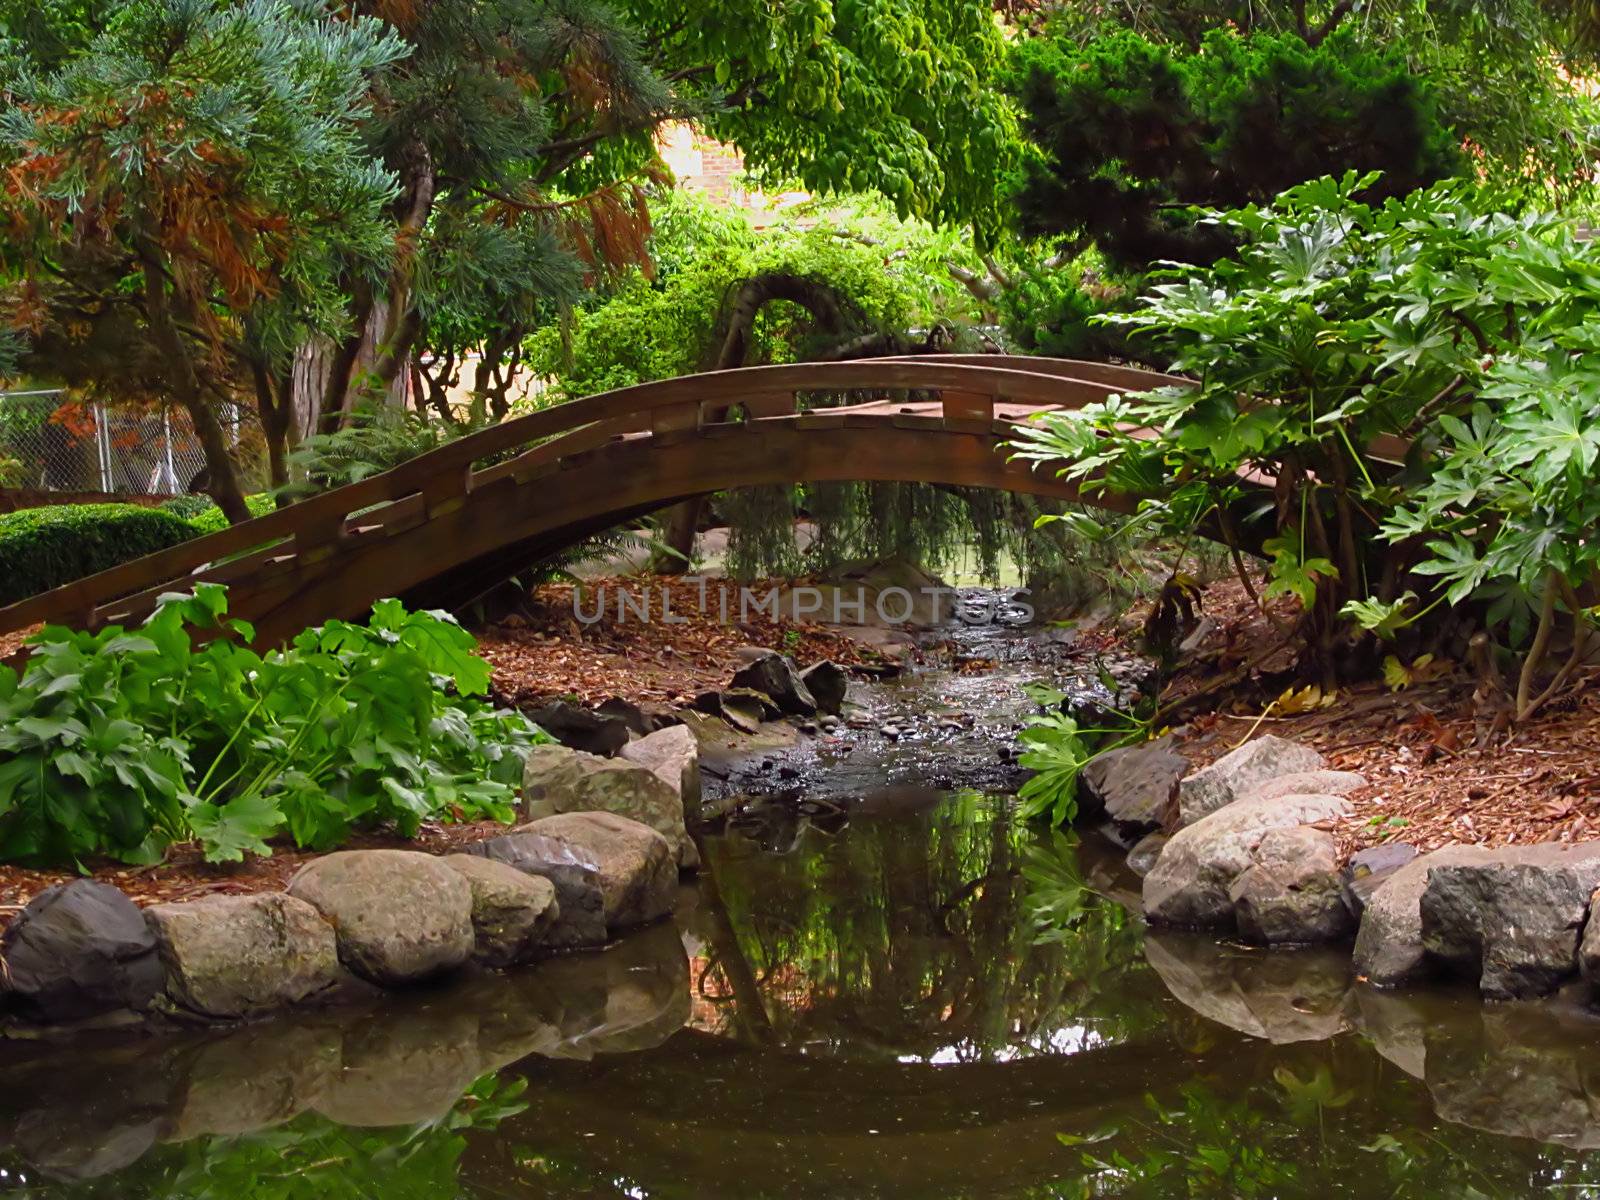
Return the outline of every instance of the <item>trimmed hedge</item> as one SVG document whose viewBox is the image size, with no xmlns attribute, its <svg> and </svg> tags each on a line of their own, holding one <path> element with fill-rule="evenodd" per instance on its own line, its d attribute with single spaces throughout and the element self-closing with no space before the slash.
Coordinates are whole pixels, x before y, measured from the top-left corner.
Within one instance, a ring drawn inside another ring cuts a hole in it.
<svg viewBox="0 0 1600 1200">
<path fill-rule="evenodd" d="M 0 603 L 9 604 L 141 556 L 184 543 L 197 535 L 194 525 L 173 513 L 132 505 L 111 503 L 28 509 L 0 516 Z"/>
<path fill-rule="evenodd" d="M 201 534 L 216 533 L 228 528 L 228 522 L 221 509 L 207 499 L 207 508 L 190 518 L 189 523 Z M 262 493 L 247 497 L 246 502 L 252 517 L 260 517 L 276 511 L 276 502 L 271 495 Z"/>
<path fill-rule="evenodd" d="M 0 605 L 10 604 L 111 567 L 228 527 L 221 510 L 212 505 L 190 519 L 167 507 L 149 508 L 125 504 L 102 504 L 49 506 L 0 515 Z M 271 496 L 259 495 L 247 499 L 252 513 L 258 516 L 274 510 Z"/>
</svg>

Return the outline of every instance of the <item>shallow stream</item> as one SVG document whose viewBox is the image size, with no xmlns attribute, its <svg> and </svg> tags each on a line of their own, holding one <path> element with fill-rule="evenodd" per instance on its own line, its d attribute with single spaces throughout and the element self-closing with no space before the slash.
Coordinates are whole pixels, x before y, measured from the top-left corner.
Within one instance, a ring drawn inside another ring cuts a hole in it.
<svg viewBox="0 0 1600 1200">
<path fill-rule="evenodd" d="M 891 688 L 868 695 L 864 727 L 754 773 L 773 780 L 768 798 L 743 806 L 704 843 L 706 868 L 674 919 L 604 952 L 463 981 L 368 1009 L 318 1012 L 217 1034 L 0 1047 L 0 1192 L 42 1197 L 424 1200 L 559 1197 L 1462 1197 L 1600 1197 L 1600 1022 L 1573 1009 L 1480 1005 L 1475 995 L 1393 995 L 1353 985 L 1346 954 L 1261 952 L 1199 938 L 1151 934 L 1129 907 L 1138 887 L 1108 843 L 1043 832 L 1012 821 L 1007 797 L 954 784 L 998 785 L 1008 766 L 987 735 L 1015 720 L 985 676 L 923 676 L 924 713 L 883 734 L 884 715 L 907 708 Z"/>
</svg>

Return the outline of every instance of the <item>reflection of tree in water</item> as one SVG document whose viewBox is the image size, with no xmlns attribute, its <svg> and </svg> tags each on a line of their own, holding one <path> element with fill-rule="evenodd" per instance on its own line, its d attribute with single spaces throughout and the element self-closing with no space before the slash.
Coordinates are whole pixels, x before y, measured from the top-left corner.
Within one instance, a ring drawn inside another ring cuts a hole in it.
<svg viewBox="0 0 1600 1200">
<path fill-rule="evenodd" d="M 694 985 L 720 1014 L 720 1030 L 757 1040 L 871 1056 L 970 1061 L 1055 1049 L 1069 1051 L 1118 1040 L 1160 1022 L 1156 987 L 1144 987 L 1151 1002 L 1079 1022 L 1097 994 L 1137 968 L 1139 931 L 1126 911 L 1087 892 L 1071 841 L 1037 843 L 1031 830 L 1011 820 L 1006 803 L 968 791 L 918 813 L 803 829 L 787 854 L 761 853 L 754 840 L 731 835 L 708 846 L 708 958 L 695 970 Z"/>
</svg>

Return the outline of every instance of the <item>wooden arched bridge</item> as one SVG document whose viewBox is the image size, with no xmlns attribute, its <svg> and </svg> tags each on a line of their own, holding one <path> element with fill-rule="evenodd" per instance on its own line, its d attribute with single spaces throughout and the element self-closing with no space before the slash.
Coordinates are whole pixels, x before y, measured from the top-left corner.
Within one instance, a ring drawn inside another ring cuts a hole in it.
<svg viewBox="0 0 1600 1200">
<path fill-rule="evenodd" d="M 1008 458 L 1000 449 L 1016 422 L 1041 411 L 1076 408 L 1117 393 L 1183 382 L 1174 377 L 1121 366 L 1027 356 L 937 356 L 748 368 L 669 379 L 561 404 L 480 431 L 372 477 L 0 609 L 0 634 L 45 621 L 87 628 L 141 620 L 163 594 L 209 580 L 230 584 L 230 612 L 254 623 L 263 643 L 277 642 L 323 619 L 360 617 L 380 597 L 408 594 L 448 608 L 463 604 L 537 560 L 602 529 L 696 495 L 754 485 L 825 481 L 903 481 L 990 488 L 1077 500 L 1075 486 Z M 817 399 L 842 393 L 880 398 L 824 408 Z M 1133 504 L 1132 498 L 1096 494 L 1092 502 L 1113 508 Z"/>
</svg>

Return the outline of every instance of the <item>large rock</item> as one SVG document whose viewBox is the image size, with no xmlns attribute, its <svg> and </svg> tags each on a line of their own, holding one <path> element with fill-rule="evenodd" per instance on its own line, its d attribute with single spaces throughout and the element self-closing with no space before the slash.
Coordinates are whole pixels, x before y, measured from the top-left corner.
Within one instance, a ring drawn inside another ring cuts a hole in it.
<svg viewBox="0 0 1600 1200">
<path fill-rule="evenodd" d="M 699 814 L 701 800 L 701 783 L 698 742 L 687 725 L 678 724 L 657 731 L 624 746 L 620 755 L 623 759 L 646 768 L 679 794 L 685 815 Z"/>
<path fill-rule="evenodd" d="M 526 714 L 559 743 L 568 747 L 601 756 L 614 756 L 629 739 L 631 731 L 627 720 L 613 713 L 600 713 L 567 700 L 554 700 Z"/>
<path fill-rule="evenodd" d="M 524 811 L 529 822 L 564 813 L 600 812 L 611 813 L 644 824 L 669 840 L 677 865 L 694 866 L 699 859 L 686 828 L 683 797 L 651 768 L 625 759 L 604 759 L 560 746 L 542 745 L 530 749 L 524 770 Z"/>
<path fill-rule="evenodd" d="M 0 944 L 5 969 L 0 976 L 10 1007 L 28 1019 L 51 1023 L 74 1021 L 124 1009 L 143 1010 L 160 994 L 165 979 L 155 938 L 138 907 L 114 886 L 89 880 L 77 880 L 45 889 L 28 904 L 6 930 Z"/>
<path fill-rule="evenodd" d="M 746 688 L 765 694 L 785 713 L 808 716 L 817 713 L 817 702 L 802 679 L 793 661 L 775 651 L 763 650 L 733 676 L 731 683 L 732 688 Z"/>
<path fill-rule="evenodd" d="M 822 660 L 804 669 L 800 674 L 800 681 L 813 698 L 817 709 L 821 712 L 836 715 L 841 712 L 848 689 L 848 676 L 843 668 L 829 660 Z"/>
<path fill-rule="evenodd" d="M 1187 774 L 1190 765 L 1188 759 L 1172 750 L 1172 736 L 1165 735 L 1148 743 L 1116 749 L 1093 758 L 1080 777 L 1081 790 L 1085 803 L 1080 806 L 1084 816 L 1104 815 L 1123 838 L 1134 839 L 1162 827 L 1178 783 Z"/>
<path fill-rule="evenodd" d="M 1577 973 L 1579 940 L 1593 893 L 1600 884 L 1600 842 L 1573 846 L 1549 844 L 1497 848 L 1472 860 L 1438 864 L 1431 869 L 1419 904 L 1423 949 L 1446 969 L 1477 981 L 1481 994 L 1497 1000 L 1545 995 Z"/>
<path fill-rule="evenodd" d="M 1231 803 L 1246 798 L 1252 790 L 1280 776 L 1292 773 L 1319 770 L 1326 765 L 1323 756 L 1308 747 L 1271 735 L 1266 735 L 1245 743 L 1208 766 L 1181 780 L 1178 786 L 1179 823 L 1187 826 Z"/>
<path fill-rule="evenodd" d="M 559 917 L 555 886 L 548 880 L 483 855 L 456 854 L 445 857 L 442 861 L 465 878 L 471 890 L 471 919 L 475 933 L 475 959 L 488 966 L 501 967 L 527 961 L 546 945 Z"/>
<path fill-rule="evenodd" d="M 1172 836 L 1143 882 L 1143 899 L 1147 920 L 1160 924 L 1228 929 L 1234 927 L 1234 908 L 1229 892 L 1235 880 L 1255 863 L 1258 848 L 1266 832 L 1339 817 L 1349 812 L 1346 802 L 1334 796 L 1285 796 L 1271 801 L 1238 801 L 1182 829 Z"/>
<path fill-rule="evenodd" d="M 1251 788 L 1241 799 L 1273 799 L 1290 794 L 1315 794 L 1345 796 L 1367 785 L 1366 777 L 1354 772 L 1324 769 L 1293 772 L 1272 778 Z"/>
<path fill-rule="evenodd" d="M 554 924 L 545 935 L 545 943 L 552 947 L 573 948 L 604 944 L 607 936 L 599 866 L 591 854 L 579 847 L 554 838 L 532 833 L 511 833 L 467 846 L 467 853 L 511 866 L 522 873 L 544 879 L 553 886 L 558 914 Z"/>
<path fill-rule="evenodd" d="M 677 867 L 672 846 L 659 833 L 636 821 L 608 812 L 573 812 L 543 818 L 520 828 L 517 832 L 544 836 L 581 850 L 597 864 L 606 926 L 610 932 L 658 919 L 671 911 L 677 884 Z"/>
<path fill-rule="evenodd" d="M 1204 1017 L 1245 1034 L 1278 1044 L 1329 1039 L 1349 1029 L 1352 1021 L 1351 976 L 1347 955 L 1332 950 L 1305 950 L 1267 954 L 1219 944 L 1209 938 L 1180 934 L 1152 933 L 1145 938 L 1144 955 L 1174 997 Z"/>
<path fill-rule="evenodd" d="M 170 1000 L 181 1008 L 210 1018 L 233 1019 L 294 1004 L 334 985 L 340 974 L 335 930 L 310 905 L 287 894 L 263 893 L 243 896 L 218 896 L 155 906 L 144 914 L 158 941 Z"/>
<path fill-rule="evenodd" d="M 466 962 L 473 954 L 472 891 L 464 877 L 437 858 L 417 852 L 398 850 L 365 850 L 334 853 L 308 863 L 292 878 L 288 892 L 318 910 L 336 929 L 339 957 L 354 974 L 381 986 L 401 985 L 441 974 Z"/>
<path fill-rule="evenodd" d="M 739 733 L 757 734 L 768 717 L 779 715 L 779 711 L 764 694 L 748 689 L 734 689 L 726 691 L 707 691 L 696 696 L 691 707 L 696 712 L 720 718 Z"/>
<path fill-rule="evenodd" d="M 1255 851 L 1255 863 L 1236 878 L 1229 891 L 1239 932 L 1246 940 L 1268 944 L 1325 942 L 1342 938 L 1354 929 L 1354 921 L 1344 902 L 1338 873 L 1336 841 L 1329 833 L 1306 826 L 1268 830 Z"/>
<path fill-rule="evenodd" d="M 1397 986 L 1417 981 L 1427 975 L 1429 967 L 1422 943 L 1420 904 L 1432 867 L 1454 862 L 1469 861 L 1488 852 L 1477 847 L 1446 846 L 1401 865 L 1366 898 L 1354 947 L 1354 968 L 1366 981 L 1378 986 Z"/>
<path fill-rule="evenodd" d="M 655 731 L 681 723 L 681 719 L 668 705 L 652 702 L 638 703 L 614 696 L 597 706 L 594 712 L 599 716 L 621 720 L 634 736 L 643 737 Z"/>
</svg>

